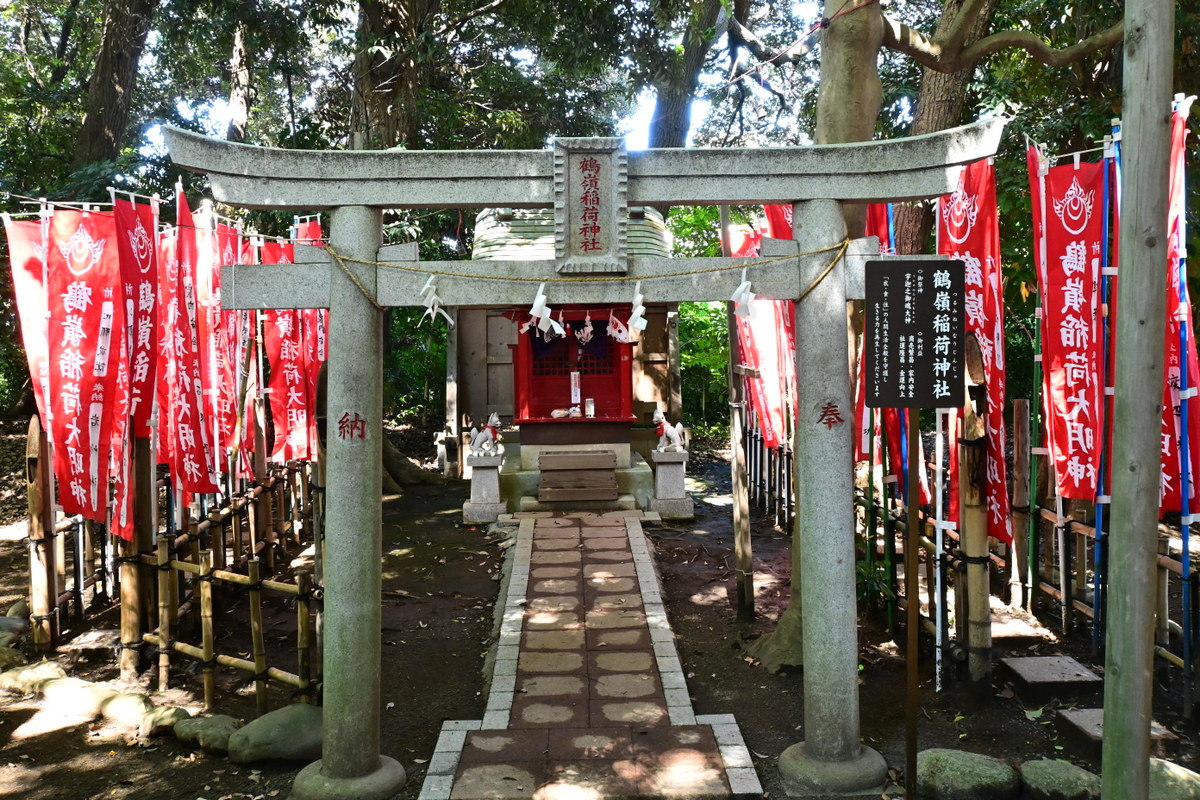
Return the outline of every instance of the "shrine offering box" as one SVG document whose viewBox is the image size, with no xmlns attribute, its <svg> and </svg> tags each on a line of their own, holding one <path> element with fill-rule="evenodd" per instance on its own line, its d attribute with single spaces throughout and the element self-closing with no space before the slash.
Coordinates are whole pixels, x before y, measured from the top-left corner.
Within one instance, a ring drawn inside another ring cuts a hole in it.
<svg viewBox="0 0 1200 800">
<path fill-rule="evenodd" d="M 632 343 L 615 338 L 608 333 L 610 317 L 618 321 L 621 332 L 632 308 L 607 306 L 568 306 L 554 309 L 553 316 L 557 322 L 561 310 L 566 336 L 555 336 L 552 330 L 548 336 L 533 325 L 518 335 L 513 355 L 515 396 L 514 424 L 555 422 L 574 423 L 616 422 L 628 424 L 634 421 L 632 393 Z M 579 407 L 580 417 L 560 416 L 574 407 Z M 529 316 L 517 314 L 517 324 L 523 327 Z M 590 408 L 594 415 L 585 415 Z"/>
</svg>

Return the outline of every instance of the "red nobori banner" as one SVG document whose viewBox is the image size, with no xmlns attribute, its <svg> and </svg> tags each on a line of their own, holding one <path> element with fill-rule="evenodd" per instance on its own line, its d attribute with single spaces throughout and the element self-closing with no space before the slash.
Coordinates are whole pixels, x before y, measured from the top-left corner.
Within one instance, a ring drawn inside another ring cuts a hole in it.
<svg viewBox="0 0 1200 800">
<path fill-rule="evenodd" d="M 168 419 L 167 434 L 171 441 L 170 456 L 171 471 L 178 487 L 190 492 L 204 493 L 219 491 L 213 479 L 214 463 L 211 435 L 204 413 L 200 330 L 196 286 L 196 268 L 198 257 L 195 225 L 184 195 L 178 192 L 175 263 L 166 265 L 169 272 L 173 265 L 174 293 L 165 302 L 168 360 L 173 363 L 168 383 L 169 399 L 164 405 Z"/>
<path fill-rule="evenodd" d="M 130 411 L 133 435 L 137 437 L 149 436 L 156 376 L 155 333 L 158 326 L 157 290 L 158 246 L 156 227 L 157 212 L 153 207 L 118 199 L 114 203 L 118 252 L 125 297 L 126 321 L 130 337 Z"/>
<path fill-rule="evenodd" d="M 55 472 L 59 485 L 59 501 L 66 513 L 106 521 L 113 413 L 118 401 L 116 348 L 123 348 L 124 313 L 113 216 L 60 209 L 52 217 L 48 265 L 50 396 L 52 407 L 51 440 L 53 444 Z"/>
<path fill-rule="evenodd" d="M 282 461 L 308 458 L 308 380 L 306 375 L 301 311 L 290 309 L 264 312 L 264 345 L 270 368 L 269 386 L 272 417 L 275 432 L 272 459 Z M 293 263 L 293 246 L 289 243 L 266 242 L 262 249 L 263 264 Z"/>
<path fill-rule="evenodd" d="M 998 218 L 993 163 L 985 158 L 963 168 L 956 191 L 938 200 L 938 253 L 963 262 L 966 306 L 966 330 L 975 336 L 981 353 L 987 390 L 986 493 L 989 535 L 1003 542 L 1012 542 L 1007 481 L 1006 452 L 1007 433 L 1004 413 L 1006 394 L 1004 313 Z"/>
<path fill-rule="evenodd" d="M 4 222 L 8 241 L 13 283 L 24 346 L 36 405 L 45 428 L 48 421 L 45 398 L 48 393 L 49 374 L 48 369 L 47 301 L 45 285 L 45 253 L 49 235 L 49 218 L 38 221 L 15 221 L 4 214 Z"/>
<path fill-rule="evenodd" d="M 1051 167 L 1043 181 L 1044 203 L 1045 259 L 1041 272 L 1044 412 L 1048 447 L 1055 474 L 1056 493 L 1063 498 L 1095 499 L 1102 444 L 1103 416 L 1101 303 L 1099 290 L 1102 228 L 1103 163 Z"/>
<path fill-rule="evenodd" d="M 1167 307 L 1168 311 L 1164 350 L 1165 364 L 1162 431 L 1161 442 L 1162 461 L 1160 485 L 1160 511 L 1181 511 L 1185 508 L 1181 500 L 1182 458 L 1188 457 L 1187 513 L 1195 513 L 1196 468 L 1200 463 L 1200 399 L 1195 392 L 1200 376 L 1200 360 L 1197 356 L 1192 311 L 1187 285 L 1180 273 L 1185 254 L 1184 219 L 1185 194 L 1184 187 L 1188 105 L 1175 109 L 1172 118 L 1168 219 Z M 1182 410 L 1187 405 L 1187 453 L 1181 448 Z"/>
</svg>

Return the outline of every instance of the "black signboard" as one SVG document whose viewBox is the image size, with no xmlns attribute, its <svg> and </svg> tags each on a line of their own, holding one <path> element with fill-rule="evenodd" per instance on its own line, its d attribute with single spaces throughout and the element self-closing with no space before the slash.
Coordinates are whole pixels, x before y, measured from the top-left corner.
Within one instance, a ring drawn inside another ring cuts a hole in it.
<svg viewBox="0 0 1200 800">
<path fill-rule="evenodd" d="M 948 408 L 961 406 L 963 396 L 964 330 L 964 266 L 962 261 L 887 259 L 867 262 L 865 266 L 866 292 L 866 402 L 870 407 L 895 408 Z"/>
</svg>

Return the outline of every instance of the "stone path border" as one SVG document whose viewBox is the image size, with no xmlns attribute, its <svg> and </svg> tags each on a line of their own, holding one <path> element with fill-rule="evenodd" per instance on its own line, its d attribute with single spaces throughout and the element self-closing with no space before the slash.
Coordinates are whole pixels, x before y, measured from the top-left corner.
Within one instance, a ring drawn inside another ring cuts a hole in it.
<svg viewBox="0 0 1200 800">
<path fill-rule="evenodd" d="M 522 512 L 511 516 L 519 521 L 493 664 L 492 680 L 483 720 L 445 720 L 418 800 L 480 800 L 484 798 L 530 798 L 550 800 L 587 786 L 593 797 L 760 797 L 763 790 L 733 714 L 695 715 L 663 600 L 661 585 L 641 522 L 659 520 L 656 513 L 623 511 L 603 513 Z M 535 706 L 517 684 L 530 687 L 537 679 L 587 686 L 584 697 Z M 544 614 L 552 620 L 564 614 L 577 622 L 538 631 L 536 618 Z M 591 596 L 590 608 L 576 608 L 567 593 L 574 585 L 579 597 Z M 620 673 L 608 673 L 600 658 L 626 659 Z M 641 652 L 654 653 L 639 674 L 628 669 Z M 595 528 L 623 529 L 621 539 L 606 537 Z M 626 635 L 619 643 L 608 626 L 615 622 Z M 628 577 L 636 578 L 637 595 L 631 594 Z M 624 686 L 636 687 L 628 696 L 619 693 Z M 496 759 L 480 751 L 496 747 Z M 638 631 L 644 623 L 648 640 Z"/>
</svg>

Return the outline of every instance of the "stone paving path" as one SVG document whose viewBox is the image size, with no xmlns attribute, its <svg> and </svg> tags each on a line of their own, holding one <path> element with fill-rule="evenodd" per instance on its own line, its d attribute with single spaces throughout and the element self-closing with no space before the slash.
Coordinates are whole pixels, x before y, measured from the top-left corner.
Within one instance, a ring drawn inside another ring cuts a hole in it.
<svg viewBox="0 0 1200 800">
<path fill-rule="evenodd" d="M 717 798 L 762 796 L 761 787 L 733 714 L 695 716 L 662 599 L 661 589 L 641 523 L 658 515 L 627 512 L 555 514 L 540 512 L 516 514 L 519 525 L 484 719 L 445 721 L 419 800 L 498 800 L 524 798 L 539 800 L 608 800 L 614 798 Z"/>
</svg>

